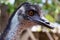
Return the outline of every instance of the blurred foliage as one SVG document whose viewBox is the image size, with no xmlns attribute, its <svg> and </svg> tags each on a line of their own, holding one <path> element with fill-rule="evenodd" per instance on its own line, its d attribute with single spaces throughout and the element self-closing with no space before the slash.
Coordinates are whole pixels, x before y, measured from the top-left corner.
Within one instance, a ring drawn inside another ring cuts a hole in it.
<svg viewBox="0 0 60 40">
<path fill-rule="evenodd" d="M 13 13 L 14 9 L 15 9 L 14 5 L 13 5 L 8 1 L 10 0 L 0 0 L 0 3 L 3 5 L 7 5 L 8 7 L 8 11 L 7 9 L 8 14 Z"/>
<path fill-rule="evenodd" d="M 14 2 L 16 8 L 21 4 L 27 1 L 28 0 L 17 0 L 19 1 L 15 0 L 15 4 Z"/>
<path fill-rule="evenodd" d="M 59 4 L 60 0 L 51 0 L 51 3 L 48 3 L 49 0 L 43 0 L 46 2 L 44 3 L 43 4 L 42 0 L 15 0 L 15 3 L 13 5 L 8 2 L 8 0 L 0 0 L 0 3 L 5 3 L 3 4 L 8 5 L 8 12 L 11 13 L 22 3 L 25 2 L 29 2 L 33 4 L 35 3 L 38 4 L 42 4 L 43 6 L 42 5 L 42 10 L 47 11 L 49 12 L 47 12 L 48 14 L 44 16 L 48 19 L 48 20 L 52 22 L 59 21 L 60 22 L 59 18 L 58 20 L 57 18 L 59 13 L 60 15 L 60 2 Z"/>
<path fill-rule="evenodd" d="M 32 4 L 36 3 L 40 4 L 38 3 L 42 3 L 42 0 L 28 0 L 26 1 L 32 3 Z"/>
<path fill-rule="evenodd" d="M 12 13 L 14 11 L 15 7 L 9 3 L 8 6 L 8 10 L 7 11 L 8 13 Z"/>
<path fill-rule="evenodd" d="M 51 15 L 47 14 L 45 17 L 51 22 L 55 22 L 55 20 Z"/>
</svg>

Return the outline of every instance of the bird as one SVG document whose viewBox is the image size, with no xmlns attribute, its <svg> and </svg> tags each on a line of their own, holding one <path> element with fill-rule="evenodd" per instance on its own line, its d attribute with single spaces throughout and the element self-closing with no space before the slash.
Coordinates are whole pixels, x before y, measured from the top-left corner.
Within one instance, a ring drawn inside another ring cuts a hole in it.
<svg viewBox="0 0 60 40">
<path fill-rule="evenodd" d="M 37 4 L 33 4 L 26 2 L 25 2 L 21 4 L 13 13 L 9 19 L 7 26 L 3 32 L 0 38 L 0 40 L 20 40 L 20 35 L 19 37 L 21 30 L 22 32 L 22 28 L 23 30 L 29 28 L 30 28 L 35 25 L 43 25 L 47 27 L 48 28 L 53 29 L 55 27 L 51 26 L 50 22 L 47 22 L 47 20 L 43 19 L 43 16 L 41 16 L 41 11 L 40 6 L 36 5 Z"/>
</svg>

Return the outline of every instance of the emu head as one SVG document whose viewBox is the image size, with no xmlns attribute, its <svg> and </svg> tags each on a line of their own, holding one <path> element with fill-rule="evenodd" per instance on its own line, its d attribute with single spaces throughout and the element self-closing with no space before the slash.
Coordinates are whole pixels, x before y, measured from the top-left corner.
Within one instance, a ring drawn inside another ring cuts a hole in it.
<svg viewBox="0 0 60 40">
<path fill-rule="evenodd" d="M 24 3 L 18 7 L 16 11 L 15 10 L 11 17 L 10 17 L 7 27 L 6 27 L 6 30 L 4 30 L 4 32 L 1 37 L 0 40 L 2 39 L 4 39 L 4 36 L 6 36 L 6 33 L 8 33 L 7 37 L 6 37 L 6 40 L 9 37 L 9 38 L 12 38 L 12 34 L 11 33 L 13 32 L 14 34 L 16 30 L 18 29 L 18 27 L 16 27 L 22 20 L 28 20 L 34 22 L 40 25 L 43 25 L 47 27 L 53 29 L 54 27 L 52 26 L 50 22 L 48 22 L 48 20 L 45 20 L 44 16 L 41 16 L 41 10 L 40 7 L 38 5 L 33 5 L 29 3 Z M 10 29 L 11 29 L 11 30 Z M 10 31 L 9 30 L 10 30 Z M 10 34 L 11 34 L 11 35 Z"/>
<path fill-rule="evenodd" d="M 15 16 L 16 14 L 18 18 L 18 22 L 19 20 L 20 22 L 24 19 L 25 20 L 29 20 L 36 23 L 40 25 L 43 25 L 49 28 L 53 29 L 54 27 L 53 28 L 50 22 L 47 21 L 49 20 L 45 20 L 45 17 L 43 20 L 43 15 L 41 18 L 41 13 L 42 15 L 40 7 L 37 5 L 33 5 L 29 3 L 24 3 L 21 5 L 20 6 L 16 12 Z M 14 19 L 14 18 L 13 17 L 13 19 Z"/>
</svg>

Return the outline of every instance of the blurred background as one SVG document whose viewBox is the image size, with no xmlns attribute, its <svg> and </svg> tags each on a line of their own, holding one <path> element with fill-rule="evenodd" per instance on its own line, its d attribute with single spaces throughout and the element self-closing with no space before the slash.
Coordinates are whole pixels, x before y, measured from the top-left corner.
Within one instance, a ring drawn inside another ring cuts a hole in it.
<svg viewBox="0 0 60 40">
<path fill-rule="evenodd" d="M 14 11 L 21 3 L 28 2 L 32 3 L 32 4 L 38 4 L 42 8 L 42 11 L 43 11 L 42 13 L 44 14 L 45 18 L 47 18 L 51 22 L 54 24 L 55 28 L 52 30 L 50 29 L 47 30 L 51 32 L 54 33 L 54 36 L 56 36 L 56 40 L 60 40 L 60 0 L 0 0 L 0 34 L 2 33 L 6 26 L 6 25 L 10 16 L 11 16 L 12 13 L 14 12 Z M 39 32 L 41 32 L 41 28 L 40 27 L 39 28 L 37 28 Z M 45 34 L 43 33 L 41 34 L 41 37 L 44 38 L 44 36 L 42 36 L 42 34 Z M 53 34 L 52 34 L 53 35 Z M 46 35 L 45 35 L 46 36 Z M 41 39 L 42 40 L 42 39 Z"/>
</svg>

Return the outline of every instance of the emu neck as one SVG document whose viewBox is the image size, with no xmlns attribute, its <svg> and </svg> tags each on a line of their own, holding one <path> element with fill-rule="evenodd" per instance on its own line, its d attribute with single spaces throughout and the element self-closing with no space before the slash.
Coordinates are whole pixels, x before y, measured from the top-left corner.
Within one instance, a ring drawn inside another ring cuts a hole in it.
<svg viewBox="0 0 60 40">
<path fill-rule="evenodd" d="M 10 25 L 10 29 L 9 29 L 7 34 L 5 38 L 5 40 L 11 40 L 12 36 L 14 36 L 14 34 L 18 27 L 16 26 L 19 24 L 17 12 L 14 17 L 12 19 Z"/>
<path fill-rule="evenodd" d="M 13 39 L 18 40 L 22 40 L 20 39 L 23 34 L 25 34 L 22 32 L 28 28 L 31 28 L 33 26 L 37 25 L 37 24 L 28 20 L 23 20 L 19 26 L 17 30 L 15 35 L 14 35 Z"/>
<path fill-rule="evenodd" d="M 19 40 L 20 38 L 21 31 L 25 29 L 30 28 L 35 25 L 37 25 L 37 24 L 28 20 L 24 20 L 19 24 L 18 24 L 15 26 L 11 26 L 11 30 L 9 32 L 6 37 L 6 40 L 9 40 L 14 39 Z M 21 28 L 22 28 L 22 29 L 21 30 Z"/>
</svg>

